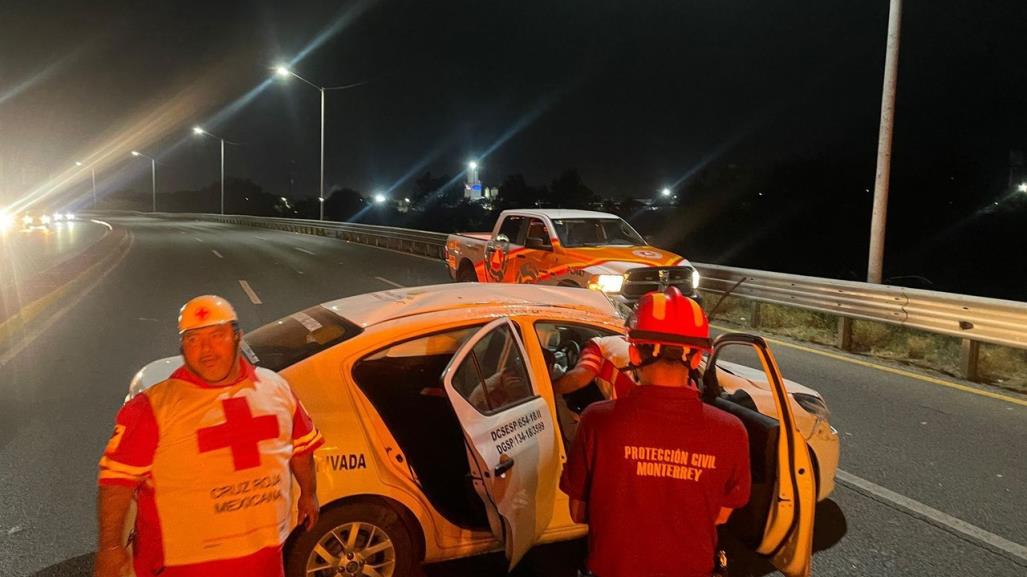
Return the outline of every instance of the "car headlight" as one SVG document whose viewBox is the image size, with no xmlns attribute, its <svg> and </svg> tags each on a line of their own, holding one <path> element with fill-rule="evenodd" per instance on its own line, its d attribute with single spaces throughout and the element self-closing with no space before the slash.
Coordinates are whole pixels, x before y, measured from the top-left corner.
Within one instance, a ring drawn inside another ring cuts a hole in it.
<svg viewBox="0 0 1027 577">
<path fill-rule="evenodd" d="M 5 212 L 0 212 L 0 231 L 4 231 L 10 228 L 14 225 L 15 220 L 14 216 Z"/>
<path fill-rule="evenodd" d="M 50 223 L 51 219 L 48 215 L 42 215 L 40 218 L 40 222 L 44 225 L 46 225 Z"/>
<path fill-rule="evenodd" d="M 72 213 L 69 213 L 65 214 L 65 219 L 69 221 L 73 220 L 75 217 L 76 216 Z"/>
<path fill-rule="evenodd" d="M 613 275 L 606 274 L 602 275 L 594 275 L 590 280 L 588 284 L 588 289 L 601 291 L 605 293 L 619 293 L 623 285 L 624 279 L 623 275 Z"/>
<path fill-rule="evenodd" d="M 700 274 L 698 270 L 693 268 L 691 278 L 692 283 L 691 285 L 693 289 L 698 289 L 700 282 L 701 278 Z"/>
<path fill-rule="evenodd" d="M 824 420 L 829 420 L 830 412 L 825 402 L 821 397 L 804 393 L 793 393 L 792 396 L 799 405 L 805 410 L 811 414 Z"/>
<path fill-rule="evenodd" d="M 34 223 L 34 219 L 33 217 L 29 215 L 25 215 L 22 219 L 23 224 L 27 227 L 32 225 Z"/>
<path fill-rule="evenodd" d="M 64 215 L 61 213 L 54 213 L 53 217 L 52 217 L 54 221 L 61 221 L 64 219 Z"/>
</svg>

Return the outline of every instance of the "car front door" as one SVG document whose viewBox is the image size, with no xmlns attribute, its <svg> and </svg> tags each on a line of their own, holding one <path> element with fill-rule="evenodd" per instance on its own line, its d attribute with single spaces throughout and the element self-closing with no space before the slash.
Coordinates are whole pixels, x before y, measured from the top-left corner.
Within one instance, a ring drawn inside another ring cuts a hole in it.
<svg viewBox="0 0 1027 577">
<path fill-rule="evenodd" d="M 514 325 L 509 319 L 501 318 L 488 324 L 464 343 L 453 358 L 443 374 L 444 387 L 464 432 L 474 488 L 486 506 L 492 533 L 503 542 L 511 569 L 537 541 L 551 520 L 560 465 L 556 439 L 556 431 L 547 402 L 539 393 L 523 344 Z"/>
<path fill-rule="evenodd" d="M 765 340 L 758 336 L 730 332 L 717 337 L 704 376 L 704 397 L 715 406 L 737 416 L 748 431 L 753 484 L 749 504 L 733 513 L 728 527 L 742 542 L 769 559 L 787 577 L 805 577 L 809 575 L 811 566 L 813 523 L 816 500 L 815 483 L 811 459 L 805 441 L 797 429 L 782 376 L 771 351 Z M 771 390 L 778 418 L 774 419 L 716 394 L 720 389 L 717 379 L 717 359 L 727 348 L 744 347 L 755 352 Z"/>
</svg>

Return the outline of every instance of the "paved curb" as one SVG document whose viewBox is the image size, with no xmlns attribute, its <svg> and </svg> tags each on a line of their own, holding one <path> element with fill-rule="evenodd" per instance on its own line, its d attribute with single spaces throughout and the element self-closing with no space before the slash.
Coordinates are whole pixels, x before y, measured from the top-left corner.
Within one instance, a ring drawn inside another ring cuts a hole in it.
<svg viewBox="0 0 1027 577">
<path fill-rule="evenodd" d="M 74 257 L 43 272 L 21 285 L 12 285 L 0 288 L 0 337 L 0 351 L 9 348 L 27 326 L 70 292 L 83 287 L 106 269 L 109 264 L 116 262 L 128 249 L 131 244 L 132 236 L 128 230 L 120 227 L 111 230 L 98 241 Z"/>
</svg>

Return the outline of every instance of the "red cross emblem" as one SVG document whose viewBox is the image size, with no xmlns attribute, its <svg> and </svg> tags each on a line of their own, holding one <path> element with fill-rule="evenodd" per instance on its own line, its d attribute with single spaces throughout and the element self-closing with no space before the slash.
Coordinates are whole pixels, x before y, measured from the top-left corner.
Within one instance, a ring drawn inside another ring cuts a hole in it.
<svg viewBox="0 0 1027 577">
<path fill-rule="evenodd" d="M 199 429 L 197 432 L 199 451 L 203 453 L 230 447 L 235 471 L 256 467 L 260 465 L 260 454 L 258 445 L 260 441 L 279 437 L 279 421 L 273 414 L 253 417 L 246 398 L 238 397 L 221 400 L 227 422 L 220 425 Z"/>
<path fill-rule="evenodd" d="M 210 310 L 205 307 L 201 307 L 196 311 L 195 315 L 200 321 L 204 321 L 210 314 Z"/>
</svg>

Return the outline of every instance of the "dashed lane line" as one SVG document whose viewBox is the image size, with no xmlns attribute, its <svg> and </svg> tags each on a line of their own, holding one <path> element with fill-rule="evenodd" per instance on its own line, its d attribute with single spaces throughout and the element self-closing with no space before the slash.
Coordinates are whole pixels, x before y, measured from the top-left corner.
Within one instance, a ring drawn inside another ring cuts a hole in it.
<svg viewBox="0 0 1027 577">
<path fill-rule="evenodd" d="M 261 300 L 246 280 L 239 280 L 239 283 L 242 289 L 253 304 L 257 305 L 262 304 Z"/>
<path fill-rule="evenodd" d="M 315 256 L 317 255 L 313 252 L 302 248 L 297 247 L 293 247 L 294 249 L 298 251 L 309 255 Z"/>
<path fill-rule="evenodd" d="M 845 485 L 869 496 L 875 497 L 956 532 L 962 535 L 985 545 L 989 548 L 1012 555 L 1018 559 L 1018 563 L 1027 562 L 1027 547 L 1011 541 L 903 495 L 897 493 L 839 468 L 836 472 L 836 478 Z"/>
<path fill-rule="evenodd" d="M 406 288 L 405 285 L 400 284 L 385 278 L 378 276 L 373 277 L 380 281 L 393 286 L 397 288 Z"/>
<path fill-rule="evenodd" d="M 213 250 L 212 248 L 212 253 L 219 258 L 223 259 L 224 257 L 221 253 L 216 250 Z"/>
</svg>

